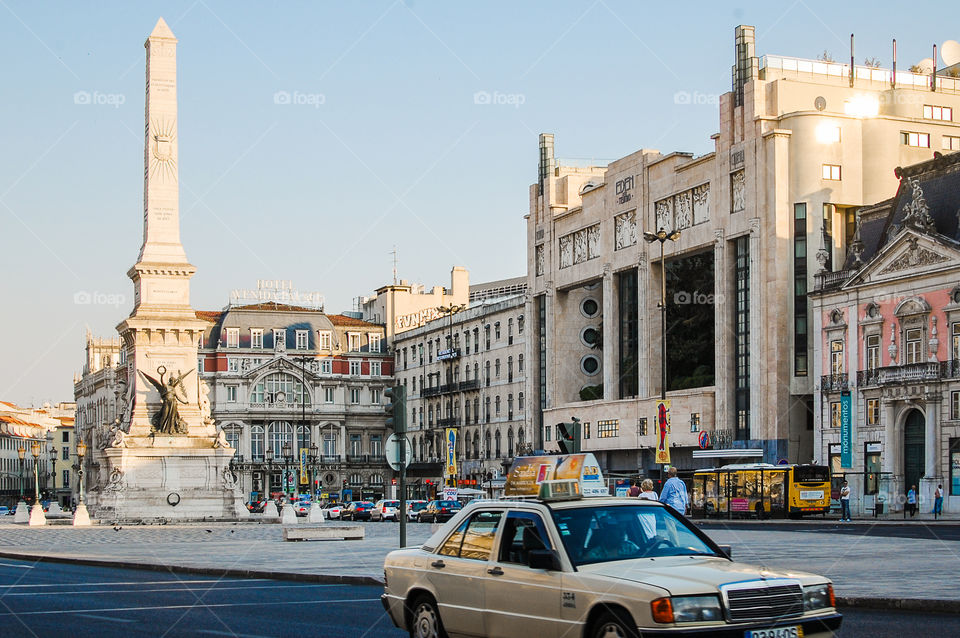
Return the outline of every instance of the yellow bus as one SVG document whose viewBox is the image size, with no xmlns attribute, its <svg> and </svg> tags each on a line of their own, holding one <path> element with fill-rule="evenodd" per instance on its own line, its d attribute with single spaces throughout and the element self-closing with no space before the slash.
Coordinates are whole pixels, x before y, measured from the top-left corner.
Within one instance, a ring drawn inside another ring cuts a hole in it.
<svg viewBox="0 0 960 638">
<path fill-rule="evenodd" d="M 698 470 L 694 473 L 692 495 L 692 512 L 694 516 L 733 518 L 799 517 L 810 514 L 826 514 L 830 507 L 830 473 L 828 467 L 819 465 L 775 465 L 763 463 L 726 465 L 720 468 Z"/>
</svg>

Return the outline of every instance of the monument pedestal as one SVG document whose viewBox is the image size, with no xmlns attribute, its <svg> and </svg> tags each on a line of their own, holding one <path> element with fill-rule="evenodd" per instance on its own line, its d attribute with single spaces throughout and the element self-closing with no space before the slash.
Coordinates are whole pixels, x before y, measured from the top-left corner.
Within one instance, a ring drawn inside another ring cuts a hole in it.
<svg viewBox="0 0 960 638">
<path fill-rule="evenodd" d="M 20 500 L 17 505 L 15 513 L 14 523 L 27 523 L 30 518 L 30 513 L 29 508 L 23 500 Z"/>
<path fill-rule="evenodd" d="M 91 521 L 85 503 L 80 502 L 75 509 L 72 524 L 74 526 L 91 526 Z"/>
<path fill-rule="evenodd" d="M 31 526 L 42 526 L 46 525 L 46 517 L 41 503 L 37 502 L 32 507 L 30 511 L 29 524 Z"/>
<path fill-rule="evenodd" d="M 94 511 L 96 517 L 105 520 L 163 519 L 167 520 L 238 519 L 247 517 L 249 513 L 243 505 L 236 475 L 228 468 L 234 449 L 212 447 L 209 438 L 156 435 L 148 437 L 130 437 L 125 440 L 126 446 L 103 449 L 102 457 L 105 485 L 97 495 Z"/>
</svg>

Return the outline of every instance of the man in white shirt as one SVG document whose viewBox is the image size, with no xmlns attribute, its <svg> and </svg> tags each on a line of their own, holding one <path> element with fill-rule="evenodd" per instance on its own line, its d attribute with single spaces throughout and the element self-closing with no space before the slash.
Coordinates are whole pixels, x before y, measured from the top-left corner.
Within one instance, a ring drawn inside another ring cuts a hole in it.
<svg viewBox="0 0 960 638">
<path fill-rule="evenodd" d="M 851 491 L 846 480 L 844 480 L 840 492 L 841 514 L 841 522 L 851 522 L 850 505 L 850 495 Z"/>
</svg>

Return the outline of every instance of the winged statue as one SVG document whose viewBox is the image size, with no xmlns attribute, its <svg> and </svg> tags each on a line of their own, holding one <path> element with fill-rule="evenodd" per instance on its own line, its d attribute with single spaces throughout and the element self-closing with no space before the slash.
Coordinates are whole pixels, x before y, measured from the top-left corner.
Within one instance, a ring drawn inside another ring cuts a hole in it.
<svg viewBox="0 0 960 638">
<path fill-rule="evenodd" d="M 161 394 L 162 401 L 161 410 L 152 417 L 152 423 L 155 431 L 170 435 L 187 433 L 187 425 L 184 419 L 179 416 L 179 404 L 188 404 L 189 400 L 180 396 L 184 392 L 183 381 L 193 370 L 177 375 L 171 374 L 169 378 L 164 381 L 164 376 L 167 372 L 165 366 L 160 366 L 156 371 L 161 375 L 159 380 L 141 371 L 143 375 L 157 390 Z"/>
</svg>

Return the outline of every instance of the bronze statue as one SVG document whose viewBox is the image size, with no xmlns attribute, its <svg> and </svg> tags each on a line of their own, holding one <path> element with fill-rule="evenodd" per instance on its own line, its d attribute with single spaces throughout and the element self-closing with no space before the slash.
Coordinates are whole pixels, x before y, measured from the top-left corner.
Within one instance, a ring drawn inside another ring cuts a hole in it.
<svg viewBox="0 0 960 638">
<path fill-rule="evenodd" d="M 167 435 L 187 434 L 187 423 L 179 416 L 178 403 L 188 404 L 189 401 L 180 397 L 180 392 L 183 387 L 182 382 L 193 370 L 178 376 L 171 375 L 165 382 L 163 377 L 167 371 L 163 365 L 156 370 L 160 375 L 160 381 L 145 373 L 141 372 L 151 383 L 161 395 L 162 401 L 161 409 L 151 419 L 155 431 Z"/>
</svg>

